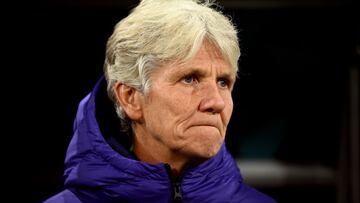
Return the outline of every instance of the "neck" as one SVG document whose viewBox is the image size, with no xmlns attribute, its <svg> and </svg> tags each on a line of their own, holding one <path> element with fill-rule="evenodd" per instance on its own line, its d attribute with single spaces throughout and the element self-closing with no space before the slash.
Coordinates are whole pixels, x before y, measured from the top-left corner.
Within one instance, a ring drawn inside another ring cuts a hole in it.
<svg viewBox="0 0 360 203">
<path fill-rule="evenodd" d="M 141 129 L 135 127 L 134 132 L 134 141 L 133 139 L 134 146 L 134 152 L 137 158 L 142 161 L 152 164 L 166 163 L 170 165 L 173 176 L 179 176 L 189 162 L 187 158 L 179 155 L 175 152 L 171 150 L 158 140 L 151 137 L 151 135 L 143 133 Z"/>
</svg>

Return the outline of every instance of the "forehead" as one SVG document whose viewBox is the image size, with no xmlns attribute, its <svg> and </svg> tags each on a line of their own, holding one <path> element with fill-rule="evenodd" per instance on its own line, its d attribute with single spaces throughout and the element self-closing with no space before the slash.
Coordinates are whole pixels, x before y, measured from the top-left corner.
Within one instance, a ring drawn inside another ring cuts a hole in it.
<svg viewBox="0 0 360 203">
<path fill-rule="evenodd" d="M 192 69 L 196 69 L 213 70 L 220 74 L 225 74 L 235 78 L 236 73 L 235 71 L 231 66 L 224 58 L 218 48 L 217 48 L 211 44 L 207 43 L 204 43 L 200 48 L 196 55 L 189 61 L 179 68 L 179 70 Z"/>
<path fill-rule="evenodd" d="M 235 78 L 236 74 L 235 69 L 232 68 L 230 64 L 224 58 L 218 48 L 209 43 L 204 43 L 200 48 L 196 55 L 190 60 L 185 63 L 181 65 L 175 66 L 171 66 L 169 67 L 175 70 L 172 70 L 176 72 L 179 71 L 184 71 L 194 69 L 206 71 L 209 70 L 215 70 L 217 74 L 218 73 L 225 74 Z"/>
</svg>

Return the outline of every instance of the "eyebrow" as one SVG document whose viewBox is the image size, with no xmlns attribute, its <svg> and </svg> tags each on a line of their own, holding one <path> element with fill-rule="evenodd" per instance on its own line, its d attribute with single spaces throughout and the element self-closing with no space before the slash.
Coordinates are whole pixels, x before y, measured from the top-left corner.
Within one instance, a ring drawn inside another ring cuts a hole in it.
<svg viewBox="0 0 360 203">
<path fill-rule="evenodd" d="M 220 78 L 224 78 L 228 79 L 232 81 L 236 80 L 236 74 L 232 74 L 228 72 L 224 72 L 226 73 L 219 73 L 221 74 L 217 77 Z"/>
<path fill-rule="evenodd" d="M 196 67 L 191 67 L 190 69 L 184 70 L 179 70 L 179 74 L 183 76 L 188 75 L 190 74 L 195 75 L 202 77 L 205 77 L 206 75 L 206 71 L 203 69 Z"/>
<path fill-rule="evenodd" d="M 182 75 L 184 76 L 190 74 L 197 75 L 201 77 L 202 77 L 206 76 L 207 72 L 207 71 L 202 68 L 197 67 L 193 67 L 188 70 L 179 70 L 177 74 L 178 75 Z M 225 78 L 233 80 L 236 78 L 235 74 L 230 73 L 232 72 L 226 71 L 222 71 L 218 76 L 217 78 Z"/>
</svg>

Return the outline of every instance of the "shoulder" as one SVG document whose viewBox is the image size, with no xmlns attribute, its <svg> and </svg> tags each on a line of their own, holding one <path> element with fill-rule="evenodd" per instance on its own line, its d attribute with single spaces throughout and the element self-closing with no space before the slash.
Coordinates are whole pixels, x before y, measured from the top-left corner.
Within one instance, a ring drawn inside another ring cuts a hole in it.
<svg viewBox="0 0 360 203">
<path fill-rule="evenodd" d="M 46 203 L 81 203 L 81 202 L 75 194 L 69 190 L 65 190 L 51 197 L 45 201 L 43 202 Z"/>
<path fill-rule="evenodd" d="M 269 196 L 253 188 L 248 186 L 249 185 L 242 184 L 240 191 L 241 189 L 241 191 L 234 196 L 231 201 L 233 203 L 277 203 L 276 201 Z"/>
</svg>

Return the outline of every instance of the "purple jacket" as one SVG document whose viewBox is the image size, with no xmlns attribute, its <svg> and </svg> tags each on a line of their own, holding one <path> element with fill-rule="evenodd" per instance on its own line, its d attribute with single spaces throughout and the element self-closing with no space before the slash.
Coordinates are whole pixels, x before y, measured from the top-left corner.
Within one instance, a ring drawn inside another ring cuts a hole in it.
<svg viewBox="0 0 360 203">
<path fill-rule="evenodd" d="M 116 129 L 105 120 L 116 117 L 116 115 L 104 115 L 104 113 L 116 114 L 111 103 L 106 97 L 105 82 L 103 77 L 96 85 L 93 91 L 80 102 L 74 125 L 74 134 L 68 148 L 65 163 L 65 190 L 45 201 L 45 203 L 76 203 L 80 202 L 89 203 L 131 202 L 162 203 L 176 202 L 174 196 L 181 197 L 181 202 L 188 203 L 211 202 L 264 203 L 275 203 L 273 199 L 244 184 L 238 168 L 232 157 L 223 144 L 217 155 L 211 159 L 193 168 L 188 168 L 183 174 L 179 180 L 171 180 L 167 164 L 149 164 L 135 159 L 126 148 L 126 135 L 117 132 L 116 137 L 111 129 Z M 108 110 L 104 109 L 98 110 L 108 105 Z M 112 124 L 119 123 L 118 119 Z"/>
</svg>

